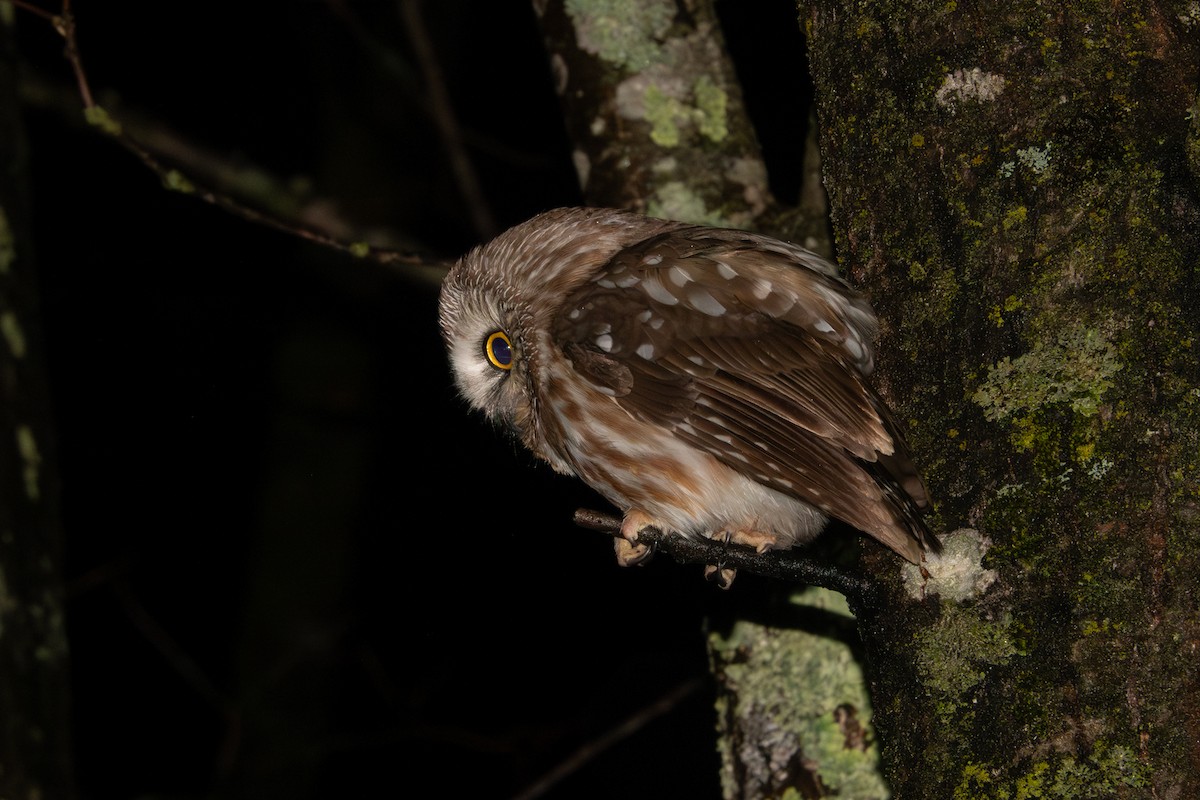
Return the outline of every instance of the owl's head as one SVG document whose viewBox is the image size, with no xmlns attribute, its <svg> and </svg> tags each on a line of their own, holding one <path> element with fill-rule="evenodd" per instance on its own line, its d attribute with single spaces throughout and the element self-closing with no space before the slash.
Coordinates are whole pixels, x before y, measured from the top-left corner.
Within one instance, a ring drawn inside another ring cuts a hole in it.
<svg viewBox="0 0 1200 800">
<path fill-rule="evenodd" d="M 608 209 L 563 209 L 547 212 L 510 229 L 461 258 L 446 277 L 441 292 L 439 319 L 457 386 L 465 399 L 495 422 L 503 423 L 515 429 L 529 445 L 529 428 L 535 418 L 535 403 L 547 376 L 549 350 L 555 346 L 550 337 L 553 320 L 567 297 L 634 237 L 675 225 Z"/>
<path fill-rule="evenodd" d="M 526 333 L 529 323 L 527 305 L 477 262 L 483 255 L 476 249 L 456 265 L 443 284 L 440 303 L 440 322 L 456 384 L 462 396 L 491 420 L 518 429 L 530 413 L 530 353 L 536 346 Z"/>
</svg>

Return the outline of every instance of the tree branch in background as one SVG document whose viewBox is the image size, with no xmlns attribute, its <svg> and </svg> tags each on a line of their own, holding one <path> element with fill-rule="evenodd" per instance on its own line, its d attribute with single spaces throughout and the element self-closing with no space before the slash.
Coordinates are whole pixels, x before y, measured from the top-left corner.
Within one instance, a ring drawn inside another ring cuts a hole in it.
<svg viewBox="0 0 1200 800">
<path fill-rule="evenodd" d="M 9 14 L 0 16 L 0 175 L 0 307 L 0 635 L 0 797 L 70 798 L 74 796 L 71 755 L 70 674 L 61 568 L 63 551 L 57 447 L 51 408 L 39 295 L 39 276 L 34 259 L 32 196 L 27 135 L 18 102 L 16 63 Z"/>
<path fill-rule="evenodd" d="M 53 14 L 22 0 L 13 0 L 14 5 L 51 23 L 65 42 L 65 56 L 72 69 L 87 122 L 114 139 L 158 176 L 166 188 L 194 196 L 254 224 L 271 228 L 339 252 L 387 266 L 432 267 L 435 271 L 424 275 L 436 280 L 448 264 L 443 260 L 376 246 L 361 240 L 346 239 L 315 227 L 318 216 L 323 224 L 341 222 L 327 204 L 298 202 L 294 192 L 260 170 L 235 167 L 198 147 L 160 125 L 141 124 L 128 126 L 96 101 L 79 48 L 77 31 L 69 0 L 64 0 L 59 14 Z M 210 187 L 222 184 L 275 211 L 265 212 L 252 207 L 224 191 Z M 160 155 L 170 153 L 172 162 L 184 168 L 166 163 Z M 147 135 L 145 140 L 130 132 L 134 128 Z M 292 212 L 296 217 L 289 219 L 274 212 Z M 164 149 L 157 151 L 147 145 L 151 140 Z"/>
<path fill-rule="evenodd" d="M 577 772 L 613 746 L 643 729 L 651 722 L 670 712 L 685 700 L 705 685 L 701 678 L 694 678 L 680 684 L 600 736 L 582 745 L 550 771 L 516 795 L 512 800 L 535 800 L 543 796 L 568 777 Z"/>
<path fill-rule="evenodd" d="M 427 32 L 421 12 L 421 0 L 399 0 L 399 11 L 426 85 L 426 90 L 433 119 L 441 135 L 451 169 L 471 218 L 475 230 L 481 239 L 490 239 L 498 233 L 496 222 L 485 200 L 482 188 L 465 147 L 462 132 L 454 111 L 437 58 Z"/>
</svg>

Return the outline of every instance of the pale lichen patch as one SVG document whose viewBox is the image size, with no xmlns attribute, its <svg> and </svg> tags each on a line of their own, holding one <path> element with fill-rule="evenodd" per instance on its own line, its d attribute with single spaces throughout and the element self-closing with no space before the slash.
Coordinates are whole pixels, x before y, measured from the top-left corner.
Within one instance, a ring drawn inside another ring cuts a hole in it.
<svg viewBox="0 0 1200 800">
<path fill-rule="evenodd" d="M 708 209 L 703 199 L 681 181 L 671 181 L 660 186 L 648 201 L 646 213 L 651 216 L 688 222 L 696 224 L 706 224 L 721 227 L 737 227 L 737 221 L 725 219 L 719 214 Z"/>
<path fill-rule="evenodd" d="M 971 398 L 983 411 L 988 420 L 995 421 L 1033 412 L 1050 403 L 1067 403 L 1075 413 L 1085 416 L 1095 415 L 1098 411 L 1102 397 L 1114 384 L 1114 376 L 1123 366 L 1117 356 L 1116 347 L 1096 328 L 1077 328 L 1064 332 L 1048 344 L 1039 342 L 1029 353 L 1013 359 L 1005 358 L 990 367 L 986 378 Z"/>
<path fill-rule="evenodd" d="M 723 141 L 728 135 L 727 112 L 728 96 L 709 75 L 700 75 L 690 87 L 678 77 L 657 74 L 655 69 L 623 82 L 618 88 L 617 98 L 619 112 L 627 118 L 644 120 L 651 125 L 650 139 L 660 147 L 678 147 L 689 130 L 694 130 L 704 138 L 715 143 Z"/>
<path fill-rule="evenodd" d="M 1017 150 L 1017 156 L 1019 161 L 1026 167 L 1035 173 L 1041 173 L 1046 171 L 1050 164 L 1051 159 L 1050 156 L 1052 147 L 1052 143 L 1047 143 L 1042 147 L 1030 147 Z"/>
<path fill-rule="evenodd" d="M 84 116 L 86 121 L 91 125 L 112 136 L 118 136 L 122 135 L 123 131 L 119 122 L 109 115 L 107 111 L 103 107 L 97 106 L 91 106 L 84 109 Z"/>
<path fill-rule="evenodd" d="M 985 102 L 993 100 L 1003 92 L 1006 82 L 1003 76 L 983 71 L 978 66 L 967 70 L 958 69 L 947 75 L 935 94 L 935 99 L 939 106 L 951 108 L 969 101 Z"/>
<path fill-rule="evenodd" d="M 709 31 L 702 27 L 691 34 L 669 39 L 661 48 L 660 59 L 634 71 L 616 87 L 615 106 L 621 118 L 644 121 L 650 125 L 650 139 L 661 147 L 678 147 L 689 136 L 697 135 L 706 142 L 721 143 L 729 136 L 729 97 L 719 74 L 713 73 L 713 64 L 720 62 L 722 54 L 716 49 Z"/>
<path fill-rule="evenodd" d="M 1040 147 L 1034 146 L 1018 149 L 1016 153 L 1017 161 L 1006 161 L 1001 164 L 998 171 L 1001 177 L 1010 178 L 1015 174 L 1018 163 L 1036 176 L 1047 172 L 1052 164 L 1051 158 L 1052 144 L 1049 142 Z"/>
<path fill-rule="evenodd" d="M 16 359 L 23 359 L 26 353 L 26 340 L 23 330 L 15 313 L 6 310 L 0 313 L 0 332 L 8 346 L 9 350 Z"/>
<path fill-rule="evenodd" d="M 756 776 L 785 774 L 792 759 L 802 756 L 808 769 L 819 774 L 822 783 L 839 796 L 882 800 L 890 795 L 879 774 L 879 753 L 870 728 L 871 706 L 862 669 L 848 644 L 824 631 L 765 627 L 749 621 L 738 621 L 726 637 L 713 633 L 709 645 L 719 661 L 721 676 L 730 689 L 722 698 L 736 698 L 736 709 L 721 708 L 721 719 L 754 720 L 756 725 L 770 730 L 752 745 L 723 752 L 722 785 L 733 786 L 734 761 Z M 848 623 L 853 618 L 843 596 L 825 589 L 809 588 L 791 597 L 791 604 Z M 722 736 L 721 747 L 733 748 L 731 736 Z"/>
<path fill-rule="evenodd" d="M 0 641 L 2 641 L 4 632 L 6 617 L 18 606 L 10 592 L 7 579 L 3 569 L 3 565 L 0 563 Z"/>
<path fill-rule="evenodd" d="M 589 157 L 582 149 L 577 148 L 572 151 L 572 160 L 580 187 L 586 189 L 590 178 L 590 173 L 591 165 Z"/>
<path fill-rule="evenodd" d="M 767 169 L 764 162 L 758 158 L 743 157 L 735 159 L 725 173 L 725 177 L 732 182 L 743 187 L 742 195 L 753 214 L 757 215 L 765 211 L 770 201 L 770 194 Z"/>
<path fill-rule="evenodd" d="M 666 0 L 565 0 L 565 11 L 573 22 L 576 39 L 580 48 L 607 61 L 632 70 L 641 70 L 661 61 L 663 57 L 661 38 L 665 35 L 675 16 L 676 6 Z"/>
<path fill-rule="evenodd" d="M 927 554 L 923 568 L 906 563 L 903 570 L 903 581 L 907 593 L 916 600 L 928 595 L 935 594 L 945 599 L 961 602 L 982 595 L 998 578 L 997 570 L 983 568 L 982 559 L 991 545 L 990 539 L 974 529 L 963 528 L 940 537 L 943 551 L 939 554 Z"/>
<path fill-rule="evenodd" d="M 0 274 L 6 274 L 10 272 L 12 264 L 16 261 L 16 254 L 13 233 L 4 209 L 0 207 Z"/>
<path fill-rule="evenodd" d="M 915 643 L 918 674 L 934 702 L 936 713 L 945 719 L 955 718 L 972 705 L 970 694 L 985 678 L 990 668 L 1007 663 L 1018 651 L 1010 631 L 1011 621 L 1007 619 L 986 619 L 969 606 L 952 604 L 943 607 L 943 612 L 937 623 L 921 630 Z"/>
<path fill-rule="evenodd" d="M 648 0 L 644 2 L 626 2 L 622 0 L 565 0 L 565 10 L 575 27 L 575 39 L 583 51 L 632 70 L 641 70 L 662 60 L 662 47 L 659 41 L 671 25 L 676 9 L 672 3 L 665 0 Z"/>
<path fill-rule="evenodd" d="M 24 463 L 23 475 L 26 493 L 31 500 L 36 501 L 40 498 L 39 481 L 39 475 L 42 458 L 39 451 L 36 439 L 31 428 L 24 424 L 18 424 L 15 430 L 15 436 L 19 455 Z"/>
<path fill-rule="evenodd" d="M 722 142 L 728 134 L 727 116 L 728 112 L 728 95 L 708 74 L 702 74 L 697 79 L 692 88 L 695 105 L 693 120 L 702 136 L 712 142 Z"/>
</svg>

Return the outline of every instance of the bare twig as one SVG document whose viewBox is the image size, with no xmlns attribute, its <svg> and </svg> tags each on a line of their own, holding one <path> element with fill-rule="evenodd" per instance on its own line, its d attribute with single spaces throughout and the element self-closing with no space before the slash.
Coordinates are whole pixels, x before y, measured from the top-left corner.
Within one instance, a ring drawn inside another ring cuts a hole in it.
<svg viewBox="0 0 1200 800">
<path fill-rule="evenodd" d="M 421 15 L 420 0 L 400 0 L 399 7 L 416 59 L 425 81 L 431 110 L 460 192 L 470 214 L 476 233 L 483 239 L 491 239 L 496 233 L 496 224 L 486 202 L 475 171 L 465 147 L 462 132 L 456 117 L 444 79 Z"/>
<path fill-rule="evenodd" d="M 178 677 L 223 718 L 225 725 L 225 733 L 217 755 L 217 776 L 223 778 L 229 774 L 241 741 L 242 715 L 240 707 L 216 685 L 202 667 L 150 613 L 136 596 L 128 583 L 124 579 L 114 582 L 113 589 L 129 620 L 147 642 L 157 650 Z"/>
<path fill-rule="evenodd" d="M 702 687 L 704 683 L 701 678 L 695 678 L 681 684 L 651 704 L 640 710 L 596 739 L 583 745 L 549 772 L 515 796 L 514 800 L 533 800 L 542 796 L 555 785 L 590 762 L 610 747 L 640 730 L 656 718 L 670 711 L 685 699 Z"/>
<path fill-rule="evenodd" d="M 190 176 L 165 163 L 136 139 L 103 107 L 96 102 L 87 77 L 79 47 L 75 22 L 71 9 L 71 0 L 63 0 L 60 13 L 56 15 L 29 4 L 26 0 L 13 0 L 16 7 L 50 21 L 65 43 L 65 55 L 74 74 L 85 117 L 90 124 L 113 138 L 159 176 L 165 187 L 194 196 L 252 223 L 272 228 L 334 250 L 389 266 L 421 266 L 446 267 L 444 260 L 372 246 L 364 241 L 346 241 L 298 223 L 287 221 L 247 206 L 227 195 L 202 186 Z"/>
<path fill-rule="evenodd" d="M 40 17 L 47 21 L 53 23 L 56 15 L 50 12 L 29 3 L 24 0 L 9 0 L 13 6 Z"/>
</svg>

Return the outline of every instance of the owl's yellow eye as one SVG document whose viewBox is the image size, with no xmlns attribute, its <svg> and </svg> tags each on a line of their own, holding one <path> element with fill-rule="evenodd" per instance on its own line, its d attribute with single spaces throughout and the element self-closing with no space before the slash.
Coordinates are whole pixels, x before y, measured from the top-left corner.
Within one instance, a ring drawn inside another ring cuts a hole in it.
<svg viewBox="0 0 1200 800">
<path fill-rule="evenodd" d="M 510 370 L 513 365 L 513 354 L 510 338 L 502 331 L 496 331 L 488 336 L 484 345 L 484 351 L 488 361 L 493 366 L 502 370 Z"/>
</svg>

